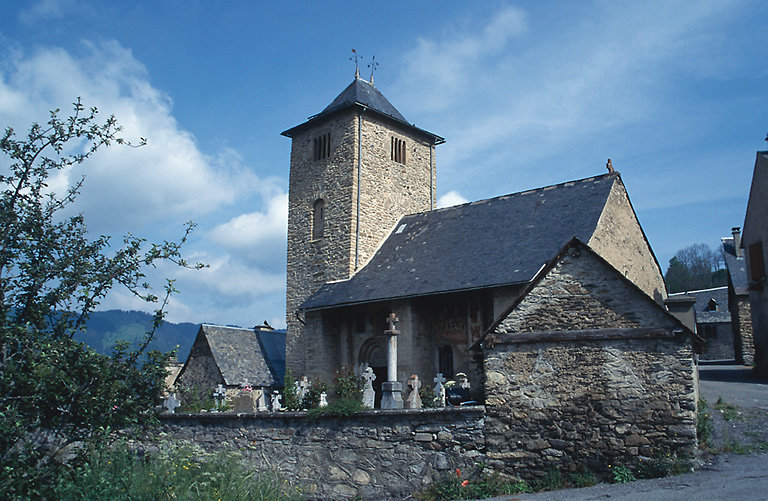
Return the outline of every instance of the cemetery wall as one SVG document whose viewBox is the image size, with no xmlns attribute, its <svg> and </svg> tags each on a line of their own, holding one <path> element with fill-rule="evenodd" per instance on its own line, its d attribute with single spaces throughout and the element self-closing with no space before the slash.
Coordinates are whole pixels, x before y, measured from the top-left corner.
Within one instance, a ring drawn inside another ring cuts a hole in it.
<svg viewBox="0 0 768 501">
<path fill-rule="evenodd" d="M 485 407 L 477 406 L 460 408 L 378 411 L 367 411 L 347 417 L 324 417 L 314 420 L 307 419 L 306 413 L 291 412 L 244 414 L 168 414 L 161 417 L 163 431 L 172 438 L 192 441 L 207 450 L 237 450 L 256 467 L 277 469 L 287 479 L 295 479 L 309 499 L 343 499 L 359 496 L 365 499 L 405 498 L 425 489 L 433 480 L 443 474 L 454 474 L 455 468 L 468 469 L 485 460 L 484 422 Z"/>
</svg>

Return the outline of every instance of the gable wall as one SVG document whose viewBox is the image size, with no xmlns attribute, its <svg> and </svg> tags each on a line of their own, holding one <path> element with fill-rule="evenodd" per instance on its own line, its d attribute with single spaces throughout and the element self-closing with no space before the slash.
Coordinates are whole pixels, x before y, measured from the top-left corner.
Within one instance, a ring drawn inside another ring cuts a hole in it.
<svg viewBox="0 0 768 501">
<path fill-rule="evenodd" d="M 588 243 L 590 247 L 661 305 L 667 296 L 666 289 L 661 271 L 643 234 L 639 223 L 635 215 L 623 184 L 618 180 L 613 185 L 606 204 L 595 231 Z"/>
<path fill-rule="evenodd" d="M 497 327 L 496 333 L 504 333 L 605 328 L 661 327 L 678 328 L 664 311 L 640 295 L 611 270 L 589 252 L 571 249 L 526 296 L 523 300 Z"/>
<path fill-rule="evenodd" d="M 208 344 L 203 335 L 198 335 L 190 351 L 190 355 L 182 372 L 177 380 L 177 385 L 182 387 L 199 386 L 207 389 L 214 388 L 219 384 L 225 384 Z"/>
</svg>

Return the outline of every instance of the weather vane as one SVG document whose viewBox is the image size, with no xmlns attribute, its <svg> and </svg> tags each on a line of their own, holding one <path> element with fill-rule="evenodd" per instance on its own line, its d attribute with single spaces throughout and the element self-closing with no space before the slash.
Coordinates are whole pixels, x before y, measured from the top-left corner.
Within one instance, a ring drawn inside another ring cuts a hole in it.
<svg viewBox="0 0 768 501">
<path fill-rule="evenodd" d="M 359 55 L 355 49 L 353 47 L 352 51 L 353 55 L 349 59 L 350 61 L 354 61 L 355 65 L 355 78 L 359 78 L 359 72 L 358 59 L 363 59 L 363 56 Z"/>
<path fill-rule="evenodd" d="M 370 82 L 372 86 L 374 82 L 374 73 L 378 67 L 379 63 L 375 61 L 375 54 L 372 58 L 371 63 L 367 65 L 371 70 Z"/>
</svg>

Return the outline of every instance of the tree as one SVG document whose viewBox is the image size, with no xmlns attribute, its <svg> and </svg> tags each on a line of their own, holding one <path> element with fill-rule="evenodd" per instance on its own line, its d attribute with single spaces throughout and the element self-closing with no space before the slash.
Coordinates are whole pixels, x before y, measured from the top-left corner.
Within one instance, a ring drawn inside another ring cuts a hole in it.
<svg viewBox="0 0 768 501">
<path fill-rule="evenodd" d="M 725 276 L 722 272 L 722 256 L 703 243 L 698 243 L 679 250 L 670 261 L 665 277 L 667 288 L 670 293 L 681 292 L 704 289 L 726 285 Z"/>
<path fill-rule="evenodd" d="M 150 422 L 163 385 L 165 354 L 143 353 L 163 319 L 168 299 L 175 291 L 172 281 L 167 281 L 163 293 L 156 296 L 145 281 L 145 271 L 163 259 L 187 267 L 180 250 L 194 225 L 188 223 L 180 241 L 151 244 L 130 234 L 115 249 L 109 236 L 88 237 L 83 215 L 66 216 L 64 210 L 74 203 L 84 177 L 60 196 L 50 190 L 47 181 L 52 172 L 66 168 L 76 168 L 100 149 L 113 143 L 135 147 L 145 144 L 144 138 L 134 146 L 119 136 L 121 130 L 113 116 L 99 123 L 95 107 L 87 111 L 78 98 L 70 117 L 60 118 L 58 109 L 52 111 L 46 125 L 33 124 L 26 135 L 19 139 L 10 127 L 0 138 L 0 149 L 8 164 L 0 164 L 0 345 L 0 492 L 10 493 L 22 483 L 29 490 L 42 481 L 19 483 L 25 479 L 56 474 L 48 467 L 59 451 L 73 442 L 88 439 L 103 430 Z M 72 338 L 108 293 L 115 285 L 123 286 L 142 299 L 156 305 L 153 327 L 147 332 L 140 347 L 132 351 L 122 344 L 111 357 L 100 355 Z M 33 490 L 16 493 L 33 496 Z"/>
</svg>

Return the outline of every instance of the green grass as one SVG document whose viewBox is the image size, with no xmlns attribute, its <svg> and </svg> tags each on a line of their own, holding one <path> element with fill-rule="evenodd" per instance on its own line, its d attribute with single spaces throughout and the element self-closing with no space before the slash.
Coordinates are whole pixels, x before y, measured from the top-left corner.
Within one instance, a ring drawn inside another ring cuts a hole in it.
<svg viewBox="0 0 768 501">
<path fill-rule="evenodd" d="M 247 466 L 232 452 L 208 454 L 197 448 L 164 444 L 158 452 L 141 454 L 131 450 L 123 443 L 111 447 L 101 446 L 93 447 L 79 459 L 79 464 L 68 474 L 62 476 L 55 487 L 54 498 L 77 500 L 81 499 L 140 500 L 182 499 L 187 500 L 278 500 L 301 499 L 299 491 L 283 481 L 275 473 L 259 471 Z"/>
<path fill-rule="evenodd" d="M 735 405 L 724 402 L 721 396 L 716 403 L 714 408 L 722 413 L 722 416 L 725 421 L 729 421 L 737 419 L 743 419 L 739 410 Z"/>
<path fill-rule="evenodd" d="M 711 441 L 713 430 L 707 402 L 704 398 L 698 400 L 697 413 L 697 420 L 696 424 L 697 436 L 700 444 L 705 447 L 711 447 Z"/>
</svg>

